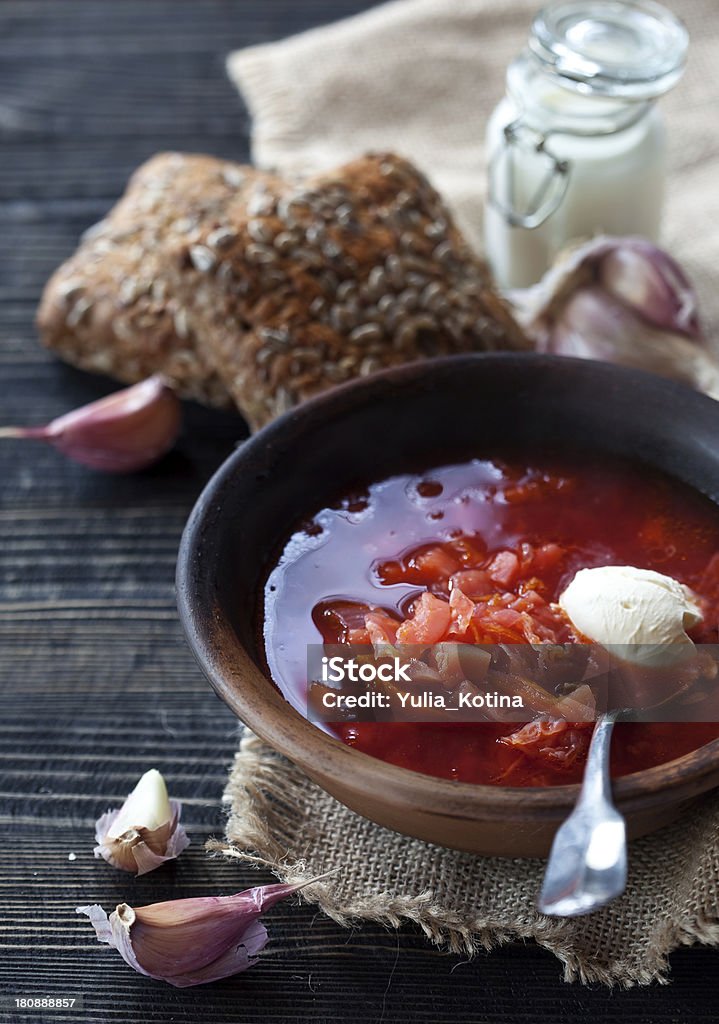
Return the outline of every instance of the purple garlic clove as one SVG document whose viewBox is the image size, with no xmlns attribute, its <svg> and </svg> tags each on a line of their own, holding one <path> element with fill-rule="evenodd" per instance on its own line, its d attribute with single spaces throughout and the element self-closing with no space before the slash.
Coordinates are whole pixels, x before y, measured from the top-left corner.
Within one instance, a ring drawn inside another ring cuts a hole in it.
<svg viewBox="0 0 719 1024">
<path fill-rule="evenodd" d="M 95 929 L 98 940 L 115 947 L 131 968 L 142 974 L 178 987 L 187 987 L 211 982 L 233 975 L 254 965 L 268 938 L 266 929 L 259 919 L 260 914 L 299 889 L 302 885 L 274 884 L 249 889 L 231 896 L 182 899 L 136 908 L 121 904 L 108 916 L 101 907 L 94 905 L 77 908 L 77 912 L 88 916 Z"/>
<path fill-rule="evenodd" d="M 629 238 L 609 248 L 597 263 L 599 284 L 647 322 L 663 330 L 682 334 L 695 339 L 700 338 L 700 330 L 696 294 L 681 267 L 669 254 L 645 240 Z"/>
<path fill-rule="evenodd" d="M 682 268 L 665 252 L 644 239 L 600 237 L 566 252 L 537 285 L 510 294 L 519 319 L 538 351 L 605 361 L 646 370 L 685 383 L 719 399 L 719 363 L 709 348 L 700 329 L 696 295 Z"/>
<path fill-rule="evenodd" d="M 598 285 L 578 289 L 567 301 L 561 316 L 554 325 L 547 350 L 555 354 L 601 360 L 652 372 L 679 381 L 715 397 L 719 397 L 719 367 L 713 358 L 697 343 L 680 334 L 659 330 L 646 323 L 638 324 L 636 316 L 623 305 L 608 301 L 606 292 Z"/>
<path fill-rule="evenodd" d="M 42 427 L 10 427 L 0 429 L 0 438 L 34 439 L 49 443 L 70 458 L 91 468 L 111 473 L 129 473 L 145 468 L 157 461 L 172 448 L 179 434 L 181 423 L 181 403 L 174 392 L 161 376 L 153 376 L 142 382 L 66 414 Z"/>
</svg>

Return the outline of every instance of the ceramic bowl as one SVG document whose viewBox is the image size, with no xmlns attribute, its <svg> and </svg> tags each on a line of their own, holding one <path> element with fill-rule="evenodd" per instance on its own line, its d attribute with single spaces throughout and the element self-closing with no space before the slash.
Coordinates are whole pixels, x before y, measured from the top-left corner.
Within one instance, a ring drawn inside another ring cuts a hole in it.
<svg viewBox="0 0 719 1024">
<path fill-rule="evenodd" d="M 656 467 L 719 501 L 719 404 L 685 387 L 648 374 L 589 361 L 525 354 L 476 354 L 411 364 L 339 387 L 287 413 L 248 440 L 231 455 L 205 488 L 187 524 L 179 555 L 177 582 L 180 614 L 189 643 L 212 686 L 243 722 L 337 799 L 382 826 L 445 846 L 490 855 L 533 856 L 546 854 L 557 827 L 569 813 L 577 796 L 577 786 L 520 789 L 467 784 L 438 779 L 385 763 L 342 744 L 307 721 L 284 700 L 263 669 L 260 621 L 264 579 L 282 543 L 302 516 L 315 510 L 345 487 L 451 457 L 451 453 L 492 455 L 492 448 L 515 443 L 530 454 L 558 444 L 587 453 L 617 454 Z M 701 793 L 719 784 L 719 739 L 679 759 L 617 780 L 614 792 L 633 838 L 664 826 Z"/>
</svg>

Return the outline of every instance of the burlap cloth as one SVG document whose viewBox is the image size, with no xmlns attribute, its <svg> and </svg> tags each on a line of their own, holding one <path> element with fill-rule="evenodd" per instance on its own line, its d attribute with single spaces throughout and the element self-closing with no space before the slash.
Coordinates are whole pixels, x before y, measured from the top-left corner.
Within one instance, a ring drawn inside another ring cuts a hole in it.
<svg viewBox="0 0 719 1024">
<path fill-rule="evenodd" d="M 696 804 L 673 826 L 631 845 L 629 886 L 624 896 L 598 914 L 567 921 L 543 917 L 533 908 L 544 868 L 542 861 L 483 858 L 440 849 L 382 829 L 341 806 L 253 735 L 245 735 L 225 792 L 230 811 L 225 852 L 266 862 L 280 878 L 297 882 L 331 869 L 340 869 L 310 892 L 324 912 L 343 924 L 365 919 L 397 926 L 405 919 L 417 922 L 433 942 L 466 953 L 517 938 L 532 938 L 560 957 L 566 979 L 627 985 L 666 979 L 666 955 L 680 945 L 695 942 L 719 944 L 719 793 Z M 505 66 L 523 44 L 537 0 L 398 0 L 341 23 L 231 55 L 227 64 L 253 115 L 253 157 L 258 165 L 282 170 L 328 167 L 368 149 L 393 149 L 414 160 L 446 196 L 471 240 L 481 249 L 481 210 L 484 191 L 483 136 L 487 116 L 502 93 Z M 719 260 L 719 18 L 714 0 L 677 0 L 673 7 L 687 20 L 692 37 L 691 62 L 684 80 L 662 103 L 668 122 L 671 168 L 664 241 L 696 280 L 708 330 L 719 327 L 719 290 L 714 282 Z"/>
</svg>

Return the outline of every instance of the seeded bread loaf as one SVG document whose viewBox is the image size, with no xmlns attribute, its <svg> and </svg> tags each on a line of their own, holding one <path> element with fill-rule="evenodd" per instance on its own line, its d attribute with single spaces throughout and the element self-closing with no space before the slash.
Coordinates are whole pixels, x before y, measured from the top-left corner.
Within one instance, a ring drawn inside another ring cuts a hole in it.
<svg viewBox="0 0 719 1024">
<path fill-rule="evenodd" d="M 390 154 L 368 155 L 335 170 L 298 182 L 256 181 L 226 209 L 227 240 L 220 252 L 212 242 L 210 225 L 202 226 L 195 247 L 201 268 L 178 282 L 178 292 L 195 335 L 203 339 L 227 388 L 253 427 L 258 427 L 298 402 L 339 381 L 418 358 L 475 350 L 524 349 L 529 345 L 491 284 L 485 265 L 472 254 L 437 193 L 411 164 Z M 238 323 L 245 332 L 238 338 Z"/>
<path fill-rule="evenodd" d="M 262 176 L 260 171 L 204 156 L 163 153 L 143 164 L 131 178 L 125 194 L 104 220 L 87 231 L 76 253 L 55 272 L 45 289 L 37 317 L 41 335 L 46 345 L 67 361 L 86 370 L 108 374 L 131 384 L 156 372 L 165 373 L 182 395 L 216 406 L 230 405 L 232 401 L 211 360 L 192 336 L 187 318 L 174 293 L 177 265 L 182 261 L 201 223 L 211 226 L 223 216 L 226 205 Z"/>
<path fill-rule="evenodd" d="M 228 394 L 255 429 L 301 400 L 335 383 L 391 365 L 445 353 L 530 347 L 492 285 L 485 265 L 471 253 L 438 194 L 412 165 L 391 154 L 367 155 L 336 170 L 301 180 L 286 180 L 207 157 L 164 154 L 147 163 L 133 178 L 125 198 L 50 282 L 38 317 L 46 343 L 72 362 L 132 381 L 160 369 L 176 382 L 182 392 L 219 405 Z"/>
</svg>

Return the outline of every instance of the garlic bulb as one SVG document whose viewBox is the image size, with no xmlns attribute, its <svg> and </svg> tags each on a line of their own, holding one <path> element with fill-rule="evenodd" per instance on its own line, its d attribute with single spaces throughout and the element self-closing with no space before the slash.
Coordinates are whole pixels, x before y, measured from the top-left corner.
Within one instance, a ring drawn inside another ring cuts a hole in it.
<svg viewBox="0 0 719 1024">
<path fill-rule="evenodd" d="M 600 237 L 566 252 L 536 286 L 509 294 L 520 320 L 538 351 L 606 361 L 647 370 L 688 384 L 719 399 L 719 363 L 709 350 L 700 330 L 696 294 L 682 269 L 667 253 L 644 239 Z"/>
<path fill-rule="evenodd" d="M 33 439 L 49 443 L 70 458 L 91 468 L 111 473 L 133 472 L 150 466 L 169 451 L 176 441 L 181 425 L 181 402 L 162 377 L 154 376 L 142 382 L 66 414 L 41 427 L 8 427 L 0 429 L 0 438 Z"/>
<path fill-rule="evenodd" d="M 184 829 L 180 824 L 181 803 L 169 799 L 165 782 L 159 771 L 152 769 L 143 775 L 120 809 L 106 811 L 96 822 L 96 839 L 95 856 L 103 858 L 116 867 L 140 875 L 144 874 L 179 856 L 190 842 Z"/>
<path fill-rule="evenodd" d="M 231 896 L 181 899 L 135 908 L 122 903 L 109 915 L 98 905 L 78 907 L 75 912 L 88 916 L 99 940 L 116 948 L 128 965 L 140 973 L 178 987 L 185 987 L 203 984 L 233 975 L 254 965 L 268 938 L 267 931 L 259 919 L 261 913 L 299 889 L 303 885 L 273 884 L 246 890 Z"/>
</svg>

